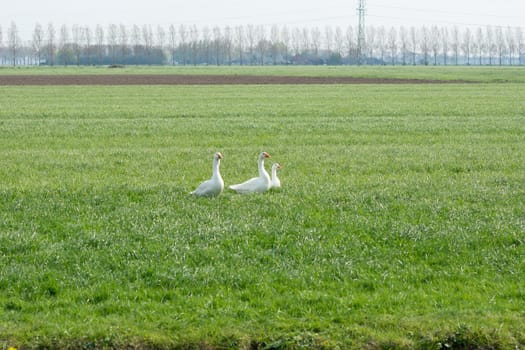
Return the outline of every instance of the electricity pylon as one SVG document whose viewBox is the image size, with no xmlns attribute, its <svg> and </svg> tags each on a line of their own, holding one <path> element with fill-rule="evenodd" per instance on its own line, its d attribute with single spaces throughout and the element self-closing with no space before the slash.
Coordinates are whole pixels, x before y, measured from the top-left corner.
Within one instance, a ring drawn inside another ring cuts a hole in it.
<svg viewBox="0 0 525 350">
<path fill-rule="evenodd" d="M 359 5 L 357 9 L 359 17 L 359 22 L 357 42 L 357 54 L 358 64 L 363 64 L 365 60 L 364 59 L 365 57 L 364 53 L 365 47 L 365 11 L 366 13 L 365 4 L 365 0 L 359 0 Z"/>
</svg>

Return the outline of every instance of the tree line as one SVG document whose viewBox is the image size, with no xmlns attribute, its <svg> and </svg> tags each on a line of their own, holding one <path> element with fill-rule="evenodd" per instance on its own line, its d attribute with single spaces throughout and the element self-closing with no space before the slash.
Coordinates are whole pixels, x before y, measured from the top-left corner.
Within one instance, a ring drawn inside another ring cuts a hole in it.
<svg viewBox="0 0 525 350">
<path fill-rule="evenodd" d="M 436 26 L 404 27 L 367 26 L 363 47 L 358 47 L 357 28 L 350 25 L 345 28 L 338 26 L 312 27 L 266 26 L 256 25 L 213 27 L 180 24 L 167 26 L 135 25 L 130 26 L 111 24 L 105 27 L 98 25 L 94 27 L 77 25 L 56 27 L 52 22 L 45 26 L 36 23 L 30 39 L 22 40 L 15 22 L 11 22 L 4 31 L 0 28 L 0 65 L 213 65 L 351 65 L 360 64 L 383 65 L 525 65 L 525 36 L 521 27 L 484 26 L 475 28 L 441 27 Z"/>
</svg>

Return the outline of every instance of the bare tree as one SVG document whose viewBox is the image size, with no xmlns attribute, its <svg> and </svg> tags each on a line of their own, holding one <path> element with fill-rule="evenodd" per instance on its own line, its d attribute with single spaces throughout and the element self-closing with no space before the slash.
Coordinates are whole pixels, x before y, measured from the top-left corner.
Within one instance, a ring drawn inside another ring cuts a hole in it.
<svg viewBox="0 0 525 350">
<path fill-rule="evenodd" d="M 466 57 L 466 64 L 470 66 L 470 59 L 472 48 L 472 44 L 473 40 L 472 35 L 470 28 L 466 28 L 463 34 L 463 39 L 461 47 L 465 57 Z"/>
<path fill-rule="evenodd" d="M 494 33 L 493 29 L 491 26 L 487 26 L 485 31 L 486 35 L 486 40 L 487 50 L 489 58 L 489 65 L 493 65 L 493 57 L 496 53 L 496 45 Z"/>
<path fill-rule="evenodd" d="M 417 33 L 416 28 L 412 26 L 410 29 L 410 43 L 411 47 L 410 48 L 412 52 L 412 64 L 415 65 L 416 65 L 416 57 L 418 41 Z"/>
<path fill-rule="evenodd" d="M 362 52 L 368 52 L 366 55 L 365 60 L 368 58 L 373 58 L 374 56 L 374 50 L 376 46 L 375 42 L 377 41 L 376 34 L 377 32 L 375 27 L 371 26 L 367 26 L 369 27 L 366 27 L 366 34 L 365 47 L 362 48 Z"/>
<path fill-rule="evenodd" d="M 430 33 L 427 27 L 423 26 L 421 29 L 420 36 L 420 48 L 423 55 L 423 61 L 424 65 L 428 65 L 429 63 L 430 43 Z"/>
<path fill-rule="evenodd" d="M 448 60 L 449 46 L 449 33 L 447 28 L 443 27 L 440 32 L 442 33 L 440 34 L 441 40 L 441 46 L 443 58 L 443 65 L 447 65 Z"/>
<path fill-rule="evenodd" d="M 223 43 L 228 65 L 232 65 L 232 52 L 233 48 L 232 41 L 232 31 L 230 26 L 226 26 L 224 29 L 223 34 Z"/>
<path fill-rule="evenodd" d="M 482 61 L 486 47 L 487 46 L 485 40 L 483 33 L 482 27 L 478 27 L 476 31 L 476 35 L 474 43 L 474 46 L 477 52 L 478 58 L 478 64 L 482 66 Z"/>
<path fill-rule="evenodd" d="M 311 41 L 313 52 L 314 60 L 314 64 L 318 64 L 319 58 L 319 51 L 321 43 L 321 33 L 319 29 L 320 28 L 315 27 L 311 29 Z"/>
<path fill-rule="evenodd" d="M 159 25 L 158 25 L 156 29 L 156 33 L 157 41 L 156 39 L 157 46 L 160 50 L 164 50 L 165 46 L 166 38 L 166 32 L 163 26 Z"/>
<path fill-rule="evenodd" d="M 71 48 L 69 34 L 69 30 L 67 26 L 66 25 L 62 25 L 60 29 L 59 45 L 59 49 L 60 53 L 62 56 L 62 63 L 66 66 L 69 64 L 72 53 Z"/>
<path fill-rule="evenodd" d="M 131 35 L 131 44 L 133 47 L 133 54 L 135 57 L 135 62 L 138 62 L 138 57 L 142 55 L 142 43 L 140 27 L 137 25 L 133 25 Z"/>
<path fill-rule="evenodd" d="M 187 52 L 186 49 L 187 31 L 184 25 L 182 23 L 179 27 L 179 32 L 178 30 L 179 36 L 179 44 L 182 55 L 182 64 L 185 65 L 187 60 L 186 57 Z"/>
<path fill-rule="evenodd" d="M 384 26 L 380 26 L 376 31 L 376 46 L 378 50 L 379 54 L 380 64 L 385 65 L 385 59 L 386 45 L 387 39 L 386 34 L 386 30 Z"/>
<path fill-rule="evenodd" d="M 344 41 L 344 37 L 343 32 L 340 26 L 335 27 L 334 40 L 334 46 L 335 54 L 340 57 L 342 58 Z"/>
<path fill-rule="evenodd" d="M 168 38 L 170 51 L 171 61 L 172 65 L 175 65 L 175 52 L 177 40 L 176 39 L 176 31 L 175 27 L 172 23 L 169 27 L 168 32 Z"/>
<path fill-rule="evenodd" d="M 302 42 L 301 31 L 299 28 L 293 28 L 292 31 L 292 47 L 296 60 L 298 59 L 301 53 L 301 46 Z"/>
<path fill-rule="evenodd" d="M 495 41 L 498 57 L 498 64 L 501 66 L 503 63 L 503 58 L 505 51 L 506 47 L 502 28 L 497 26 L 495 34 Z"/>
<path fill-rule="evenodd" d="M 36 57 L 37 61 L 37 65 L 40 65 L 41 61 L 41 57 L 42 47 L 44 39 L 44 35 L 42 26 L 38 22 L 35 26 L 33 33 L 32 44 L 33 51 Z"/>
<path fill-rule="evenodd" d="M 454 56 L 455 65 L 458 65 L 459 53 L 460 44 L 460 40 L 459 36 L 460 36 L 458 27 L 454 26 L 452 29 L 451 38 L 451 46 Z"/>
<path fill-rule="evenodd" d="M 276 65 L 278 60 L 280 35 L 279 29 L 277 25 L 272 25 L 270 32 L 271 52 L 273 65 Z"/>
<path fill-rule="evenodd" d="M 97 64 L 102 64 L 102 62 L 104 51 L 104 31 L 101 25 L 97 25 L 95 29 L 96 53 L 97 51 Z"/>
<path fill-rule="evenodd" d="M 75 24 L 72 28 L 72 41 L 73 49 L 76 60 L 76 63 L 78 67 L 80 65 L 81 47 L 81 42 L 82 30 L 79 26 Z"/>
<path fill-rule="evenodd" d="M 402 53 L 402 65 L 406 65 L 407 63 L 407 57 L 409 49 L 408 50 L 409 44 L 407 27 L 401 26 L 400 31 L 401 55 Z"/>
<path fill-rule="evenodd" d="M 196 25 L 193 25 L 190 29 L 190 37 L 192 56 L 192 61 L 193 65 L 197 65 L 197 54 L 198 48 L 199 34 L 198 29 Z"/>
<path fill-rule="evenodd" d="M 391 27 L 388 34 L 388 47 L 390 52 L 391 58 L 391 64 L 394 65 L 396 64 L 397 50 L 397 32 L 395 28 Z"/>
<path fill-rule="evenodd" d="M 333 46 L 334 42 L 334 32 L 332 27 L 330 26 L 325 26 L 324 35 L 324 39 L 326 54 L 327 59 L 329 58 L 332 53 Z"/>
<path fill-rule="evenodd" d="M 214 46 L 215 62 L 218 67 L 221 63 L 222 51 L 221 39 L 222 41 L 222 35 L 220 27 L 216 26 L 213 29 L 213 42 Z"/>
<path fill-rule="evenodd" d="M 17 27 L 16 22 L 12 21 L 9 28 L 8 27 L 7 38 L 8 50 L 9 50 L 12 61 L 12 65 L 16 67 L 17 61 L 17 57 L 18 51 L 20 47 L 20 38 Z"/>
<path fill-rule="evenodd" d="M 513 59 L 517 47 L 516 42 L 514 35 L 514 32 L 511 27 L 507 27 L 505 34 L 505 39 L 507 46 L 508 51 L 509 63 L 511 65 L 513 65 Z"/>
<path fill-rule="evenodd" d="M 289 64 L 289 50 L 291 37 L 290 36 L 290 32 L 287 26 L 285 24 L 281 30 L 281 41 L 283 46 L 284 54 L 284 60 L 285 64 Z"/>
<path fill-rule="evenodd" d="M 92 32 L 90 27 L 89 26 L 85 26 L 83 30 L 83 36 L 85 40 L 85 53 L 88 66 L 91 62 L 91 54 L 93 38 Z"/>
<path fill-rule="evenodd" d="M 118 38 L 117 38 L 119 49 L 120 47 L 120 61 L 124 64 L 126 61 L 127 56 L 129 52 L 128 45 L 129 38 L 127 30 L 127 28 L 124 24 L 120 24 L 118 32 Z"/>
<path fill-rule="evenodd" d="M 302 35 L 300 36 L 302 40 L 302 42 L 301 47 L 305 57 L 306 58 L 309 52 L 310 48 L 310 33 L 309 29 L 305 27 L 305 28 L 302 29 Z"/>
<path fill-rule="evenodd" d="M 205 26 L 202 31 L 202 38 L 204 47 L 205 55 L 205 62 L 208 66 L 211 62 L 210 61 L 210 42 L 211 34 L 209 26 Z"/>
<path fill-rule="evenodd" d="M 117 43 L 117 27 L 115 24 L 111 24 L 108 26 L 107 37 L 107 45 L 110 51 L 111 60 L 111 64 L 115 64 L 116 63 Z"/>
<path fill-rule="evenodd" d="M 164 53 L 166 37 L 166 33 L 164 27 L 159 25 L 157 27 L 157 44 L 161 57 L 162 61 L 161 64 L 164 61 L 163 56 L 164 58 Z"/>
<path fill-rule="evenodd" d="M 432 26 L 431 30 L 430 31 L 430 36 L 431 48 L 434 60 L 434 65 L 438 65 L 438 61 L 437 58 L 440 52 L 442 40 L 441 42 L 441 32 L 437 26 Z"/>
<path fill-rule="evenodd" d="M 243 61 L 244 41 L 244 30 L 242 26 L 236 26 L 234 32 L 235 30 L 235 37 L 234 41 L 238 51 L 239 61 L 240 65 L 242 66 L 243 65 Z"/>
<path fill-rule="evenodd" d="M 249 64 L 253 64 L 255 55 L 254 54 L 255 45 L 256 37 L 256 30 L 254 26 L 252 25 L 248 25 L 247 28 L 246 36 L 249 52 L 250 60 Z"/>
<path fill-rule="evenodd" d="M 352 59 L 355 58 L 354 55 L 356 51 L 356 47 L 355 40 L 356 40 L 354 32 L 354 28 L 350 25 L 346 28 L 346 30 L 344 34 L 344 49 L 346 52 L 348 60 L 347 59 L 347 64 L 352 64 Z"/>
<path fill-rule="evenodd" d="M 524 64 L 525 50 L 525 40 L 523 31 L 520 27 L 516 27 L 515 30 L 516 43 L 517 47 L 518 57 L 518 62 L 519 66 Z"/>
<path fill-rule="evenodd" d="M 152 25 L 148 25 L 144 24 L 142 28 L 142 37 L 146 54 L 146 59 L 148 64 L 152 64 L 152 52 L 154 43 L 153 40 L 153 32 L 151 26 Z"/>
<path fill-rule="evenodd" d="M 261 25 L 256 27 L 256 34 L 257 50 L 259 59 L 259 63 L 260 65 L 264 65 L 264 60 L 267 48 L 268 48 L 268 42 L 266 39 L 266 35 L 264 27 Z"/>
<path fill-rule="evenodd" d="M 46 56 L 47 54 L 46 60 L 49 65 L 54 65 L 55 51 L 56 50 L 55 45 L 56 32 L 53 24 L 51 22 L 48 24 L 47 31 L 47 51 Z"/>
</svg>

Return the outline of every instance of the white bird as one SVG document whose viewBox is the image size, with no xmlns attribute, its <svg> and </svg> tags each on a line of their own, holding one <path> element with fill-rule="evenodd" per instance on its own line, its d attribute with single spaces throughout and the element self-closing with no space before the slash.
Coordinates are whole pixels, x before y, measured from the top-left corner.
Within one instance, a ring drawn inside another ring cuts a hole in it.
<svg viewBox="0 0 525 350">
<path fill-rule="evenodd" d="M 271 188 L 279 188 L 281 187 L 281 183 L 278 177 L 277 176 L 277 170 L 282 168 L 280 164 L 279 163 L 275 163 L 272 165 L 271 172 Z"/>
<path fill-rule="evenodd" d="M 212 170 L 212 175 L 211 179 L 205 181 L 200 184 L 191 194 L 199 196 L 203 196 L 208 197 L 217 196 L 221 194 L 224 188 L 224 182 L 220 174 L 219 168 L 220 166 L 220 161 L 223 157 L 221 153 L 218 152 L 214 154 Z"/>
<path fill-rule="evenodd" d="M 268 173 L 264 167 L 264 158 L 270 158 L 269 154 L 265 152 L 261 152 L 258 158 L 258 163 L 259 177 L 252 178 L 240 184 L 233 185 L 229 186 L 229 188 L 239 193 L 250 193 L 257 192 L 262 193 L 270 189 L 271 185 L 271 181 L 270 177 Z"/>
</svg>

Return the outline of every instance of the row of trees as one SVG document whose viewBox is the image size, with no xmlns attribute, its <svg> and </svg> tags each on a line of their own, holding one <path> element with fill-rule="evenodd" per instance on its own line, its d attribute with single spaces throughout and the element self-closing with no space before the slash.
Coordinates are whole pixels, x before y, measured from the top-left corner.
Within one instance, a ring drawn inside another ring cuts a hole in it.
<svg viewBox="0 0 525 350">
<path fill-rule="evenodd" d="M 98 25 L 94 28 L 76 25 L 70 27 L 63 25 L 57 29 L 51 22 L 46 27 L 36 23 L 30 39 L 22 40 L 15 22 L 11 22 L 4 34 L 0 25 L 0 65 L 102 65 L 111 64 L 230 65 L 325 64 L 331 65 L 352 64 L 433 65 L 525 65 L 525 37 L 521 27 L 507 28 L 486 26 L 473 29 L 453 27 L 401 27 L 367 26 L 365 47 L 357 48 L 357 28 L 350 26 L 346 28 L 327 26 L 321 29 L 317 27 L 259 26 L 250 25 L 231 27 L 202 27 L 181 25 L 168 27 L 145 25 L 128 26 L 112 24 L 106 27 Z"/>
</svg>

